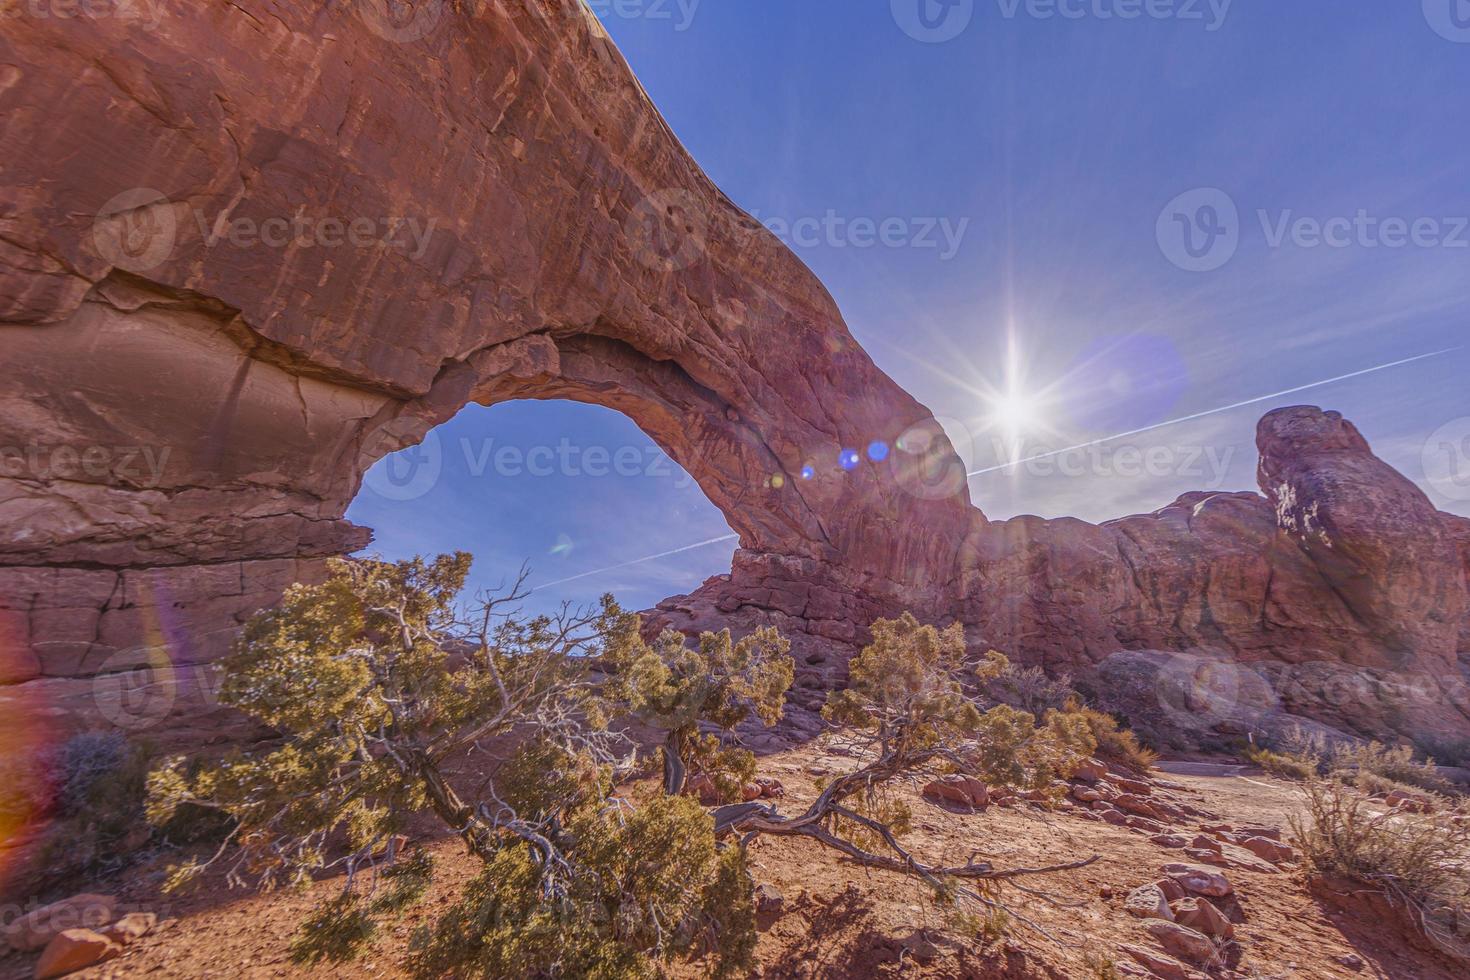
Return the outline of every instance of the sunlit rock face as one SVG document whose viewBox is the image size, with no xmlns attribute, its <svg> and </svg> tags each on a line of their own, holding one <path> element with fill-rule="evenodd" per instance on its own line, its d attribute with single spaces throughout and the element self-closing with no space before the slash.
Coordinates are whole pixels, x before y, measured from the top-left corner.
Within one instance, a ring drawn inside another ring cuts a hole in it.
<svg viewBox="0 0 1470 980">
<path fill-rule="evenodd" d="M 229 717 L 211 707 L 211 663 L 247 616 L 371 536 L 342 518 L 368 467 L 473 402 L 566 397 L 624 411 L 692 475 L 741 537 L 732 571 L 650 612 L 652 628 L 778 625 L 795 639 L 800 706 L 816 705 L 877 617 L 909 609 L 931 620 L 965 622 L 972 645 L 1081 675 L 1122 651 L 1176 651 L 1249 663 L 1457 677 L 1470 524 L 1440 515 L 1334 414 L 1294 408 L 1262 423 L 1265 494 L 1190 494 L 1160 512 L 1101 525 L 1023 518 L 993 525 L 969 503 L 964 468 L 928 411 L 888 379 L 851 338 L 830 296 L 799 260 L 719 191 L 681 148 L 595 19 L 567 0 L 405 4 L 394 22 L 367 2 L 152 0 L 131 16 L 11 19 L 0 41 L 0 351 L 0 446 L 37 447 L 0 473 L 0 701 L 61 729 L 101 722 L 191 742 L 229 735 Z M 1297 673 L 1291 709 L 1338 724 L 1344 715 Z M 1453 729 L 1459 706 L 1435 716 Z"/>
<path fill-rule="evenodd" d="M 725 198 L 683 151 L 593 16 L 567 0 L 392 5 L 404 19 L 386 22 L 381 3 L 256 0 L 217 6 L 162 0 L 115 17 L 8 17 L 1 43 L 0 351 L 0 447 L 40 447 L 0 479 L 0 608 L 7 619 L 0 685 L 47 684 L 57 723 L 75 718 L 96 673 L 131 670 L 157 648 L 176 666 L 215 659 L 248 611 L 274 601 L 289 578 L 319 575 L 322 557 L 361 548 L 370 533 L 341 519 L 366 469 L 465 406 L 517 398 L 570 398 L 623 410 L 685 467 L 739 533 L 742 548 L 813 596 L 812 616 L 844 625 L 849 642 L 875 610 L 910 605 L 938 616 L 961 541 L 981 516 L 968 505 L 962 466 L 928 412 L 878 370 L 849 334 L 830 295 L 789 250 Z M 761 603 L 774 593 L 752 574 L 727 585 L 721 605 Z M 837 465 L 875 442 L 907 446 L 883 467 Z"/>
</svg>

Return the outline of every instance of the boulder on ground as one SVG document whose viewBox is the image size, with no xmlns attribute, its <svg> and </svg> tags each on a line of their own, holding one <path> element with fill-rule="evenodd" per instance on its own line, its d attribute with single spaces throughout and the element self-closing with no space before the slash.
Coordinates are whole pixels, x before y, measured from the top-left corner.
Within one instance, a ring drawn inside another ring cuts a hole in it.
<svg viewBox="0 0 1470 980">
<path fill-rule="evenodd" d="M 1123 792 L 1139 796 L 1146 796 L 1152 794 L 1152 785 L 1146 781 L 1127 777 L 1110 772 L 1103 779 Z"/>
<path fill-rule="evenodd" d="M 1166 864 L 1162 869 L 1165 876 L 1172 879 L 1188 893 L 1210 897 L 1224 897 L 1233 893 L 1233 887 L 1225 876 L 1209 868 L 1194 864 L 1178 863 Z"/>
<path fill-rule="evenodd" d="M 69 929 L 101 929 L 114 920 L 117 902 L 115 898 L 104 895 L 85 893 L 31 911 L 5 927 L 3 937 L 10 947 L 21 952 L 31 952 L 45 948 L 56 936 Z"/>
<path fill-rule="evenodd" d="M 761 798 L 775 799 L 784 797 L 785 793 L 784 787 L 779 779 L 772 777 L 756 777 L 755 784 L 761 788 Z"/>
<path fill-rule="evenodd" d="M 1184 898 L 1172 905 L 1173 919 L 1180 924 L 1212 938 L 1220 940 L 1231 940 L 1234 935 L 1234 926 L 1224 914 L 1211 902 L 1202 898 Z"/>
<path fill-rule="evenodd" d="M 1294 860 L 1296 856 L 1294 848 L 1279 841 L 1264 837 L 1250 837 L 1238 843 L 1240 846 L 1264 860 L 1277 864 Z"/>
<path fill-rule="evenodd" d="M 716 806 L 722 802 L 719 791 L 711 778 L 703 773 L 691 777 L 686 781 L 683 791 L 684 795 L 697 797 L 702 806 Z"/>
<path fill-rule="evenodd" d="M 143 937 L 153 930 L 157 923 L 157 916 L 150 912 L 133 912 L 125 915 L 102 931 L 102 935 L 111 940 L 125 946 Z"/>
<path fill-rule="evenodd" d="M 773 917 L 779 915 L 784 907 L 784 895 L 772 885 L 762 883 L 754 889 L 755 908 L 758 915 L 766 917 Z"/>
<path fill-rule="evenodd" d="M 1123 944 L 1120 948 L 1136 961 L 1162 980 L 1195 980 L 1204 976 L 1178 960 L 1150 949 L 1132 944 Z"/>
<path fill-rule="evenodd" d="M 1426 796 L 1399 790 L 1395 790 L 1386 794 L 1385 801 L 1390 807 L 1410 813 L 1428 813 L 1432 811 L 1433 807 L 1432 801 Z"/>
<path fill-rule="evenodd" d="M 1110 802 L 1119 809 L 1129 813 L 1156 821 L 1160 820 L 1160 815 L 1151 803 L 1132 793 L 1125 792 L 1118 795 Z"/>
<path fill-rule="evenodd" d="M 1187 962 L 1197 965 L 1205 965 L 1215 958 L 1218 951 L 1214 942 L 1207 936 L 1195 930 L 1174 922 L 1157 919 L 1151 919 L 1144 923 L 1146 930 L 1157 939 L 1167 952 Z"/>
<path fill-rule="evenodd" d="M 1089 758 L 1081 763 L 1073 774 L 1073 779 L 1083 783 L 1092 784 L 1098 782 L 1108 771 L 1107 763 L 1095 758 Z"/>
<path fill-rule="evenodd" d="M 1173 921 L 1175 917 L 1163 892 L 1155 884 L 1147 884 L 1133 889 L 1126 898 L 1124 908 L 1130 914 L 1139 918 L 1156 918 Z"/>
<path fill-rule="evenodd" d="M 35 967 L 35 980 L 52 980 L 113 958 L 122 953 L 122 947 L 106 937 L 89 929 L 78 928 L 65 930 L 53 937 L 46 947 Z"/>
<path fill-rule="evenodd" d="M 923 795 L 929 799 L 972 809 L 982 809 L 989 805 L 990 795 L 987 786 L 978 780 L 961 774 L 952 774 L 930 782 L 923 788 Z"/>
<path fill-rule="evenodd" d="M 1170 903 L 1180 900 L 1188 896 L 1180 883 L 1169 877 L 1164 877 L 1154 883 L 1164 894 Z"/>
</svg>

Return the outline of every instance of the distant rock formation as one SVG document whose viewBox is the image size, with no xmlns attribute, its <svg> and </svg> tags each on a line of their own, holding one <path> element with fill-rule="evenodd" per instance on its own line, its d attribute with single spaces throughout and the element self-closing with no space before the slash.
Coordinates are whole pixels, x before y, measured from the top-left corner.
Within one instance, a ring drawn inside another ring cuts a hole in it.
<svg viewBox="0 0 1470 980">
<path fill-rule="evenodd" d="M 1019 518 L 977 526 L 964 542 L 948 620 L 960 620 L 976 653 L 994 647 L 1017 661 L 1072 675 L 1100 700 L 1179 745 L 1225 746 L 1252 732 L 1280 734 L 1304 718 L 1346 735 L 1411 739 L 1439 752 L 1470 753 L 1470 657 L 1466 554 L 1470 521 L 1438 512 L 1416 486 L 1376 457 L 1357 429 L 1335 412 L 1299 406 L 1271 412 L 1258 425 L 1262 494 L 1190 493 L 1158 512 L 1095 525 L 1072 519 Z M 740 554 L 733 574 L 659 606 L 667 622 L 685 629 L 745 616 L 748 623 L 774 621 L 796 637 L 804 633 L 848 640 L 825 607 L 811 603 L 800 571 L 771 557 Z M 846 663 L 823 644 L 816 644 L 799 666 L 798 703 L 815 704 Z"/>
<path fill-rule="evenodd" d="M 654 624 L 689 628 L 774 622 L 794 636 L 808 704 L 837 679 L 871 619 L 907 608 L 928 619 L 964 621 L 974 645 L 1082 675 L 1122 651 L 1173 651 L 1277 670 L 1311 665 L 1459 683 L 1470 523 L 1446 516 L 1375 457 L 1348 422 L 1311 408 L 1274 413 L 1261 426 L 1265 494 L 1191 494 L 1156 514 L 1099 525 L 1028 518 L 993 524 L 970 504 L 963 467 L 932 415 L 880 371 L 850 336 L 831 297 L 794 255 L 719 192 L 677 142 L 594 17 L 563 0 L 417 3 L 390 22 L 375 3 L 244 0 L 210 9 L 172 0 L 145 5 L 148 17 L 16 18 L 0 39 L 0 343 L 5 353 L 0 410 L 0 523 L 0 717 L 55 729 L 102 723 L 193 742 L 231 738 L 231 718 L 212 707 L 213 662 L 248 615 L 371 537 L 342 518 L 368 467 L 474 402 L 563 397 L 624 411 L 692 475 L 741 537 L 732 572 L 653 610 Z M 1355 730 L 1408 731 L 1387 711 L 1345 714 L 1295 673 L 1291 708 Z M 1463 699 L 1417 718 L 1470 736 Z M 410 479 L 433 482 L 435 459 Z"/>
</svg>

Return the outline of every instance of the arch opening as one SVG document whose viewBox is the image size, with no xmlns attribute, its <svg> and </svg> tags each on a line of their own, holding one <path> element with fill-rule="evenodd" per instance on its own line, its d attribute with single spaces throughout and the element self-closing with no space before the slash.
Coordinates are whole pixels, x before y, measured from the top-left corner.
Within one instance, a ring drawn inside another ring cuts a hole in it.
<svg viewBox="0 0 1470 980">
<path fill-rule="evenodd" d="M 649 608 L 670 595 L 693 591 L 706 578 L 729 571 L 738 536 L 689 472 L 629 417 L 611 408 L 563 399 L 517 398 L 489 406 L 471 404 L 428 432 L 421 443 L 384 456 L 371 466 L 347 512 L 348 520 L 374 529 L 375 541 L 361 553 L 396 559 L 465 549 L 476 556 L 469 587 L 491 589 L 513 580 L 524 563 L 529 573 L 526 612 L 552 612 L 564 601 L 587 605 L 609 591 L 630 609 Z"/>
</svg>

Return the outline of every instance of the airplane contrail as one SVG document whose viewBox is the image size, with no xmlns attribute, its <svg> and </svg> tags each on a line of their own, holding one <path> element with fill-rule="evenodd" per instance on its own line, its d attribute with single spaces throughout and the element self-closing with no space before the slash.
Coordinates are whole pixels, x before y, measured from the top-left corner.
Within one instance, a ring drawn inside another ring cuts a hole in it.
<svg viewBox="0 0 1470 980">
<path fill-rule="evenodd" d="M 967 474 L 971 478 L 1039 460 L 1107 443 L 1286 396 L 1458 351 L 1463 347 L 1453 347 L 1391 362 L 1181 417 L 1057 450 L 976 470 Z M 552 587 L 661 559 L 716 544 L 739 539 L 737 534 L 729 534 L 560 579 L 537 586 L 536 590 Z"/>
<path fill-rule="evenodd" d="M 1231 404 L 1120 433 L 1061 449 L 978 469 L 966 474 L 970 478 L 1112 442 L 1121 439 L 1192 421 L 1293 394 L 1337 383 L 1377 372 L 1458 351 L 1462 347 L 1452 347 L 1399 360 L 1249 399 Z"/>
<path fill-rule="evenodd" d="M 737 533 L 709 539 L 667 551 L 627 561 L 603 568 L 597 569 L 546 583 L 535 588 L 542 589 L 554 586 L 664 558 L 719 543 L 738 539 Z"/>
</svg>

